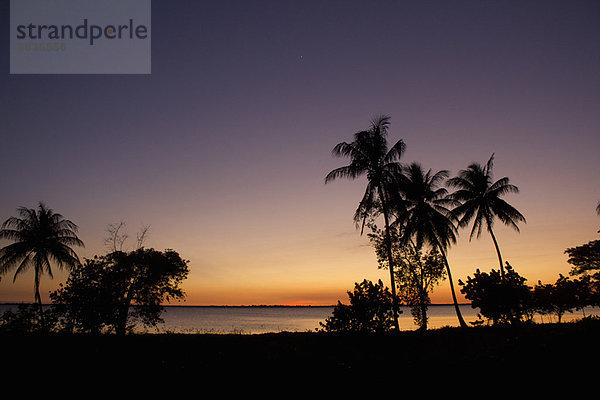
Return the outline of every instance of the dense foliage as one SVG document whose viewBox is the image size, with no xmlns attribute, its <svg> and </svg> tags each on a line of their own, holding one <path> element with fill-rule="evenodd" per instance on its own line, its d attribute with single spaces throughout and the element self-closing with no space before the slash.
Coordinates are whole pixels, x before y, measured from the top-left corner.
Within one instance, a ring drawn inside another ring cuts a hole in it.
<svg viewBox="0 0 600 400">
<path fill-rule="evenodd" d="M 589 273 L 595 274 L 597 279 L 598 279 L 600 272 L 600 240 L 593 240 L 583 245 L 566 249 L 565 253 L 569 256 L 568 261 L 573 267 L 571 273 L 573 275 L 579 275 Z"/>
<path fill-rule="evenodd" d="M 583 311 L 586 307 L 599 305 L 598 281 L 592 275 L 584 275 L 578 278 L 572 279 L 561 274 L 554 283 L 543 283 L 539 281 L 533 288 L 526 285 L 526 279 L 520 276 L 507 261 L 505 275 L 503 280 L 500 271 L 491 270 L 490 274 L 477 270 L 473 278 L 469 276 L 466 283 L 458 281 L 462 287 L 461 291 L 467 299 L 471 301 L 471 307 L 480 309 L 480 315 L 493 324 L 515 324 L 531 320 L 535 314 L 543 316 L 555 316 L 560 323 L 565 313 L 571 313 L 577 310 Z"/>
<path fill-rule="evenodd" d="M 86 261 L 84 265 L 73 270 L 65 284 L 51 294 L 51 298 L 65 325 L 76 331 L 87 332 L 99 332 L 106 329 L 122 334 L 130 327 L 130 321 L 138 321 L 151 328 L 162 321 L 160 317 L 163 302 L 184 298 L 184 293 L 180 286 L 181 282 L 187 277 L 188 271 L 187 261 L 181 259 L 178 253 L 172 250 L 160 251 L 142 248 L 129 253 L 115 252 Z"/>
<path fill-rule="evenodd" d="M 355 287 L 353 292 L 348 291 L 349 300 L 350 304 L 346 305 L 339 302 L 334 308 L 332 316 L 328 318 L 320 324 L 324 331 L 329 332 L 345 332 L 380 333 L 387 332 L 393 329 L 394 325 L 393 306 L 393 300 L 392 295 L 388 288 L 384 286 L 381 280 L 376 283 L 366 280 L 360 283 L 355 283 Z"/>
<path fill-rule="evenodd" d="M 402 246 L 398 240 L 398 233 L 396 228 L 392 227 L 390 231 L 393 239 L 392 254 L 396 266 L 395 277 L 398 298 L 401 303 L 411 308 L 411 313 L 416 324 L 422 329 L 427 329 L 428 318 L 427 314 L 428 308 L 431 303 L 430 294 L 433 290 L 445 277 L 445 265 L 442 257 L 438 251 L 434 248 L 425 253 L 409 244 Z M 380 268 L 387 269 L 388 265 L 386 254 L 385 239 L 384 233 L 374 223 L 370 224 L 372 232 L 369 236 L 376 253 L 378 262 Z"/>
<path fill-rule="evenodd" d="M 475 273 L 473 278 L 468 277 L 466 282 L 459 281 L 459 285 L 462 286 L 461 291 L 465 296 L 465 298 L 471 301 L 471 307 L 480 309 L 480 315 L 488 319 L 494 324 L 518 324 L 526 317 L 530 308 L 531 300 L 531 288 L 525 284 L 526 279 L 520 276 L 507 261 L 506 265 L 504 279 L 501 272 L 492 269 L 490 273 L 482 272 L 478 269 Z"/>
</svg>

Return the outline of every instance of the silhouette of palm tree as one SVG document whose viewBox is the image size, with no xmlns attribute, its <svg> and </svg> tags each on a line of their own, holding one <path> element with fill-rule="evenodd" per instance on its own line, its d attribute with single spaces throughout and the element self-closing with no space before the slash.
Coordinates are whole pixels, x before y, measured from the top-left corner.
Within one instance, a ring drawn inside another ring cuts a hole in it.
<svg viewBox="0 0 600 400">
<path fill-rule="evenodd" d="M 455 242 L 457 229 L 453 221 L 453 216 L 449 208 L 454 205 L 455 201 L 449 198 L 447 190 L 441 186 L 448 176 L 448 172 L 444 170 L 434 173 L 429 169 L 426 173 L 419 163 L 413 163 L 404 169 L 403 174 L 398 181 L 398 191 L 402 198 L 396 202 L 398 215 L 397 223 L 400 229 L 401 235 L 400 241 L 401 245 L 413 244 L 417 249 L 421 249 L 424 243 L 438 250 L 442 256 L 447 272 L 456 313 L 461 327 L 467 326 L 462 316 L 456 296 L 451 272 L 446 253 L 448 247 Z"/>
<path fill-rule="evenodd" d="M 470 164 L 466 170 L 460 170 L 458 176 L 448 180 L 449 187 L 458 188 L 450 197 L 460 203 L 453 211 L 454 215 L 459 219 L 459 227 L 466 227 L 472 219 L 474 221 L 469 240 L 476 234 L 478 239 L 481 233 L 482 225 L 486 227 L 491 236 L 497 252 L 502 280 L 504 276 L 504 268 L 500 249 L 492 228 L 496 216 L 502 222 L 519 232 L 518 222 L 526 222 L 525 218 L 519 211 L 499 197 L 509 193 L 518 193 L 518 187 L 509 183 L 509 178 L 505 177 L 493 182 L 492 175 L 494 153 L 485 166 L 475 163 Z"/>
<path fill-rule="evenodd" d="M 600 214 L 600 200 L 596 208 L 596 211 L 599 216 Z"/>
<path fill-rule="evenodd" d="M 354 221 L 358 224 L 362 223 L 361 234 L 363 233 L 366 217 L 383 214 L 385 225 L 385 233 L 386 249 L 390 272 L 391 288 L 394 302 L 393 309 L 394 326 L 397 332 L 399 330 L 398 319 L 398 308 L 394 276 L 394 264 L 392 254 L 391 238 L 389 229 L 391 212 L 389 201 L 389 191 L 396 175 L 400 174 L 401 168 L 399 161 L 405 149 L 405 143 L 400 139 L 388 150 L 387 135 L 390 122 L 390 116 L 383 115 L 372 118 L 370 129 L 354 133 L 354 140 L 350 143 L 342 142 L 333 147 L 332 154 L 338 157 L 350 157 L 350 164 L 333 170 L 325 177 L 325 184 L 339 178 L 355 179 L 366 174 L 367 180 L 367 187 L 354 216 Z"/>
<path fill-rule="evenodd" d="M 0 275 L 5 274 L 9 271 L 16 268 L 13 283 L 20 274 L 26 272 L 32 264 L 34 268 L 34 278 L 35 300 L 39 304 L 41 318 L 43 323 L 42 301 L 39 290 L 41 276 L 46 273 L 53 278 L 50 260 L 54 261 L 60 269 L 64 267 L 71 268 L 80 264 L 79 258 L 70 246 L 84 246 L 83 242 L 76 235 L 77 229 L 76 225 L 40 202 L 37 210 L 21 207 L 17 209 L 20 217 L 11 217 L 4 222 L 0 230 L 0 238 L 15 241 L 0 250 Z"/>
</svg>

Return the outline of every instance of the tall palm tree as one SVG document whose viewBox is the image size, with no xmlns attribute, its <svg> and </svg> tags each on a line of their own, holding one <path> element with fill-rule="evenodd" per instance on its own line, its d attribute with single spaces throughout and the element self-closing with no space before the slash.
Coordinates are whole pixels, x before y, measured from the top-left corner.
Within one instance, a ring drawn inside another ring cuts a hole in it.
<svg viewBox="0 0 600 400">
<path fill-rule="evenodd" d="M 502 280 L 504 278 L 504 268 L 501 254 L 498 243 L 493 231 L 493 224 L 496 217 L 503 223 L 519 232 L 518 222 L 526 222 L 525 217 L 516 209 L 500 197 L 508 193 L 518 193 L 518 187 L 511 184 L 507 176 L 494 182 L 492 175 L 494 153 L 485 166 L 475 163 L 470 164 L 467 169 L 459 171 L 458 176 L 448 180 L 448 186 L 458 189 L 450 196 L 461 204 L 452 211 L 459 219 L 459 227 L 466 227 L 472 219 L 474 221 L 469 240 L 476 234 L 479 239 L 483 225 L 491 235 L 498 256 Z"/>
<path fill-rule="evenodd" d="M 33 265 L 34 271 L 34 278 L 35 300 L 39 306 L 41 319 L 43 324 L 42 302 L 39 290 L 41 276 L 46 273 L 53 278 L 51 261 L 55 262 L 61 270 L 64 267 L 71 268 L 80 264 L 79 258 L 71 246 L 84 246 L 83 242 L 76 235 L 77 229 L 76 225 L 40 202 L 37 210 L 23 207 L 18 208 L 19 217 L 11 217 L 4 222 L 0 229 L 0 239 L 7 239 L 15 242 L 0 249 L 0 276 L 13 269 L 16 269 L 13 281 Z"/>
<path fill-rule="evenodd" d="M 448 176 L 448 172 L 444 170 L 434 173 L 430 169 L 426 172 L 420 164 L 414 162 L 405 168 L 402 176 L 398 183 L 398 192 L 401 197 L 396 203 L 398 207 L 398 217 L 397 222 L 401 232 L 400 241 L 402 245 L 411 245 L 420 250 L 425 244 L 437 250 L 442 256 L 448 277 L 456 314 L 461 327 L 467 326 L 462 316 L 458 303 L 455 291 L 451 272 L 447 257 L 447 248 L 456 241 L 457 229 L 453 221 L 453 217 L 449 208 L 455 203 L 449 198 L 447 190 L 442 186 L 443 182 Z"/>
<path fill-rule="evenodd" d="M 596 211 L 599 216 L 600 214 L 600 202 L 598 202 L 598 204 L 596 208 Z"/>
<path fill-rule="evenodd" d="M 393 313 L 395 330 L 399 331 L 398 318 L 398 308 L 394 276 L 394 268 L 390 230 L 391 207 L 389 203 L 389 193 L 391 184 L 401 169 L 399 161 L 405 150 L 405 143 L 400 139 L 388 150 L 387 135 L 391 117 L 383 115 L 372 118 L 370 129 L 354 133 L 354 139 L 351 143 L 343 142 L 336 145 L 331 152 L 336 157 L 350 157 L 350 164 L 333 170 L 325 177 L 325 184 L 339 178 L 355 179 L 366 174 L 367 180 L 367 187 L 354 216 L 355 223 L 362 224 L 361 231 L 362 235 L 367 217 L 383 214 L 385 225 L 385 233 L 386 249 L 390 274 L 392 295 L 394 300 Z"/>
</svg>

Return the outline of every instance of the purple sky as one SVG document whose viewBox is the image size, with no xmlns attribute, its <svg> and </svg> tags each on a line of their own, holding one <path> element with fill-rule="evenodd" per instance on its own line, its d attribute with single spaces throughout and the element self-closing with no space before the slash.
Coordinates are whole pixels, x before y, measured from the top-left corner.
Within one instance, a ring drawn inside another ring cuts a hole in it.
<svg viewBox="0 0 600 400">
<path fill-rule="evenodd" d="M 377 268 L 373 251 L 355 229 L 351 218 L 364 189 L 364 180 L 323 185 L 325 173 L 348 162 L 331 157 L 331 147 L 367 126 L 372 115 L 383 113 L 393 116 L 389 141 L 406 140 L 405 161 L 419 161 L 427 168 L 451 170 L 452 175 L 473 161 L 485 162 L 494 151 L 496 177 L 509 176 L 522 192 L 506 198 L 528 218 L 520 234 L 498 225 L 497 234 L 504 257 L 533 285 L 539 279 L 550 282 L 569 271 L 563 249 L 597 238 L 600 221 L 594 210 L 600 198 L 599 172 L 600 122 L 600 3 L 593 1 L 246 1 L 201 2 L 154 0 L 152 6 L 152 75 L 9 75 L 9 0 L 0 1 L 2 41 L 0 71 L 0 131 L 2 136 L 0 220 L 15 214 L 17 206 L 34 207 L 40 200 L 77 223 L 87 248 L 77 251 L 83 258 L 102 253 L 106 224 L 125 219 L 131 237 L 142 224 L 152 225 L 147 246 L 176 249 L 189 261 L 192 272 L 186 283 L 189 304 L 333 304 L 357 281 L 388 277 Z M 455 279 L 464 279 L 476 269 L 497 268 L 494 249 L 488 235 L 469 244 L 464 230 L 460 242 L 448 252 Z M 0 302 L 33 300 L 33 278 L 21 276 L 14 285 L 10 274 L 0 282 Z M 52 290 L 65 276 L 57 273 L 54 280 L 42 279 L 42 294 Z M 448 302 L 446 282 L 434 294 L 434 301 Z"/>
</svg>

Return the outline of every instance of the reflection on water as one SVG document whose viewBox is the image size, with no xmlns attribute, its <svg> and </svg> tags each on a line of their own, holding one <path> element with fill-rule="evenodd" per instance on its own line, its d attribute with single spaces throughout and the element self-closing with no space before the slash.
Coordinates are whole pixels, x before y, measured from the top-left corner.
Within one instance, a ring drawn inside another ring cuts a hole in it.
<svg viewBox="0 0 600 400">
<path fill-rule="evenodd" d="M 319 322 L 323 322 L 332 315 L 333 307 L 205 307 L 183 306 L 167 306 L 163 314 L 164 324 L 160 324 L 156 329 L 145 329 L 141 326 L 135 330 L 139 332 L 160 333 L 168 332 L 181 333 L 210 333 L 223 334 L 228 333 L 251 334 L 277 332 L 299 332 L 314 331 L 320 327 Z M 428 314 L 429 318 L 428 327 L 432 329 L 448 326 L 453 327 L 459 326 L 453 305 L 431 305 Z M 401 307 L 402 313 L 399 320 L 401 330 L 413 330 L 417 328 L 408 307 Z M 591 314 L 600 315 L 600 308 L 586 308 L 585 312 L 566 313 L 561 320 L 565 322 Z M 469 305 L 460 305 L 464 320 L 468 323 L 478 320 L 477 311 Z M 557 322 L 556 316 L 537 316 L 533 319 L 537 322 Z M 0 313 L 9 309 L 16 310 L 17 305 L 0 305 Z"/>
<path fill-rule="evenodd" d="M 332 315 L 333 307 L 185 307 L 166 307 L 163 316 L 165 323 L 159 327 L 158 332 L 199 333 L 242 333 L 247 334 L 277 332 L 285 331 L 292 332 L 299 332 L 314 331 L 327 318 Z M 454 307 L 450 305 L 432 305 L 429 309 L 429 318 L 428 327 L 432 329 L 448 326 L 453 327 L 459 326 Z M 413 330 L 417 328 L 408 307 L 401 307 L 402 313 L 399 320 L 401 330 Z M 464 319 L 468 323 L 476 321 L 478 310 L 474 309 L 469 305 L 461 305 L 460 309 Z M 563 321 L 567 321 L 584 316 L 580 312 L 572 314 L 568 313 L 563 316 Z M 555 322 L 556 318 L 551 319 L 547 316 L 542 320 L 535 318 L 537 322 Z M 586 316 L 593 312 L 598 313 L 599 309 L 586 310 Z"/>
</svg>

